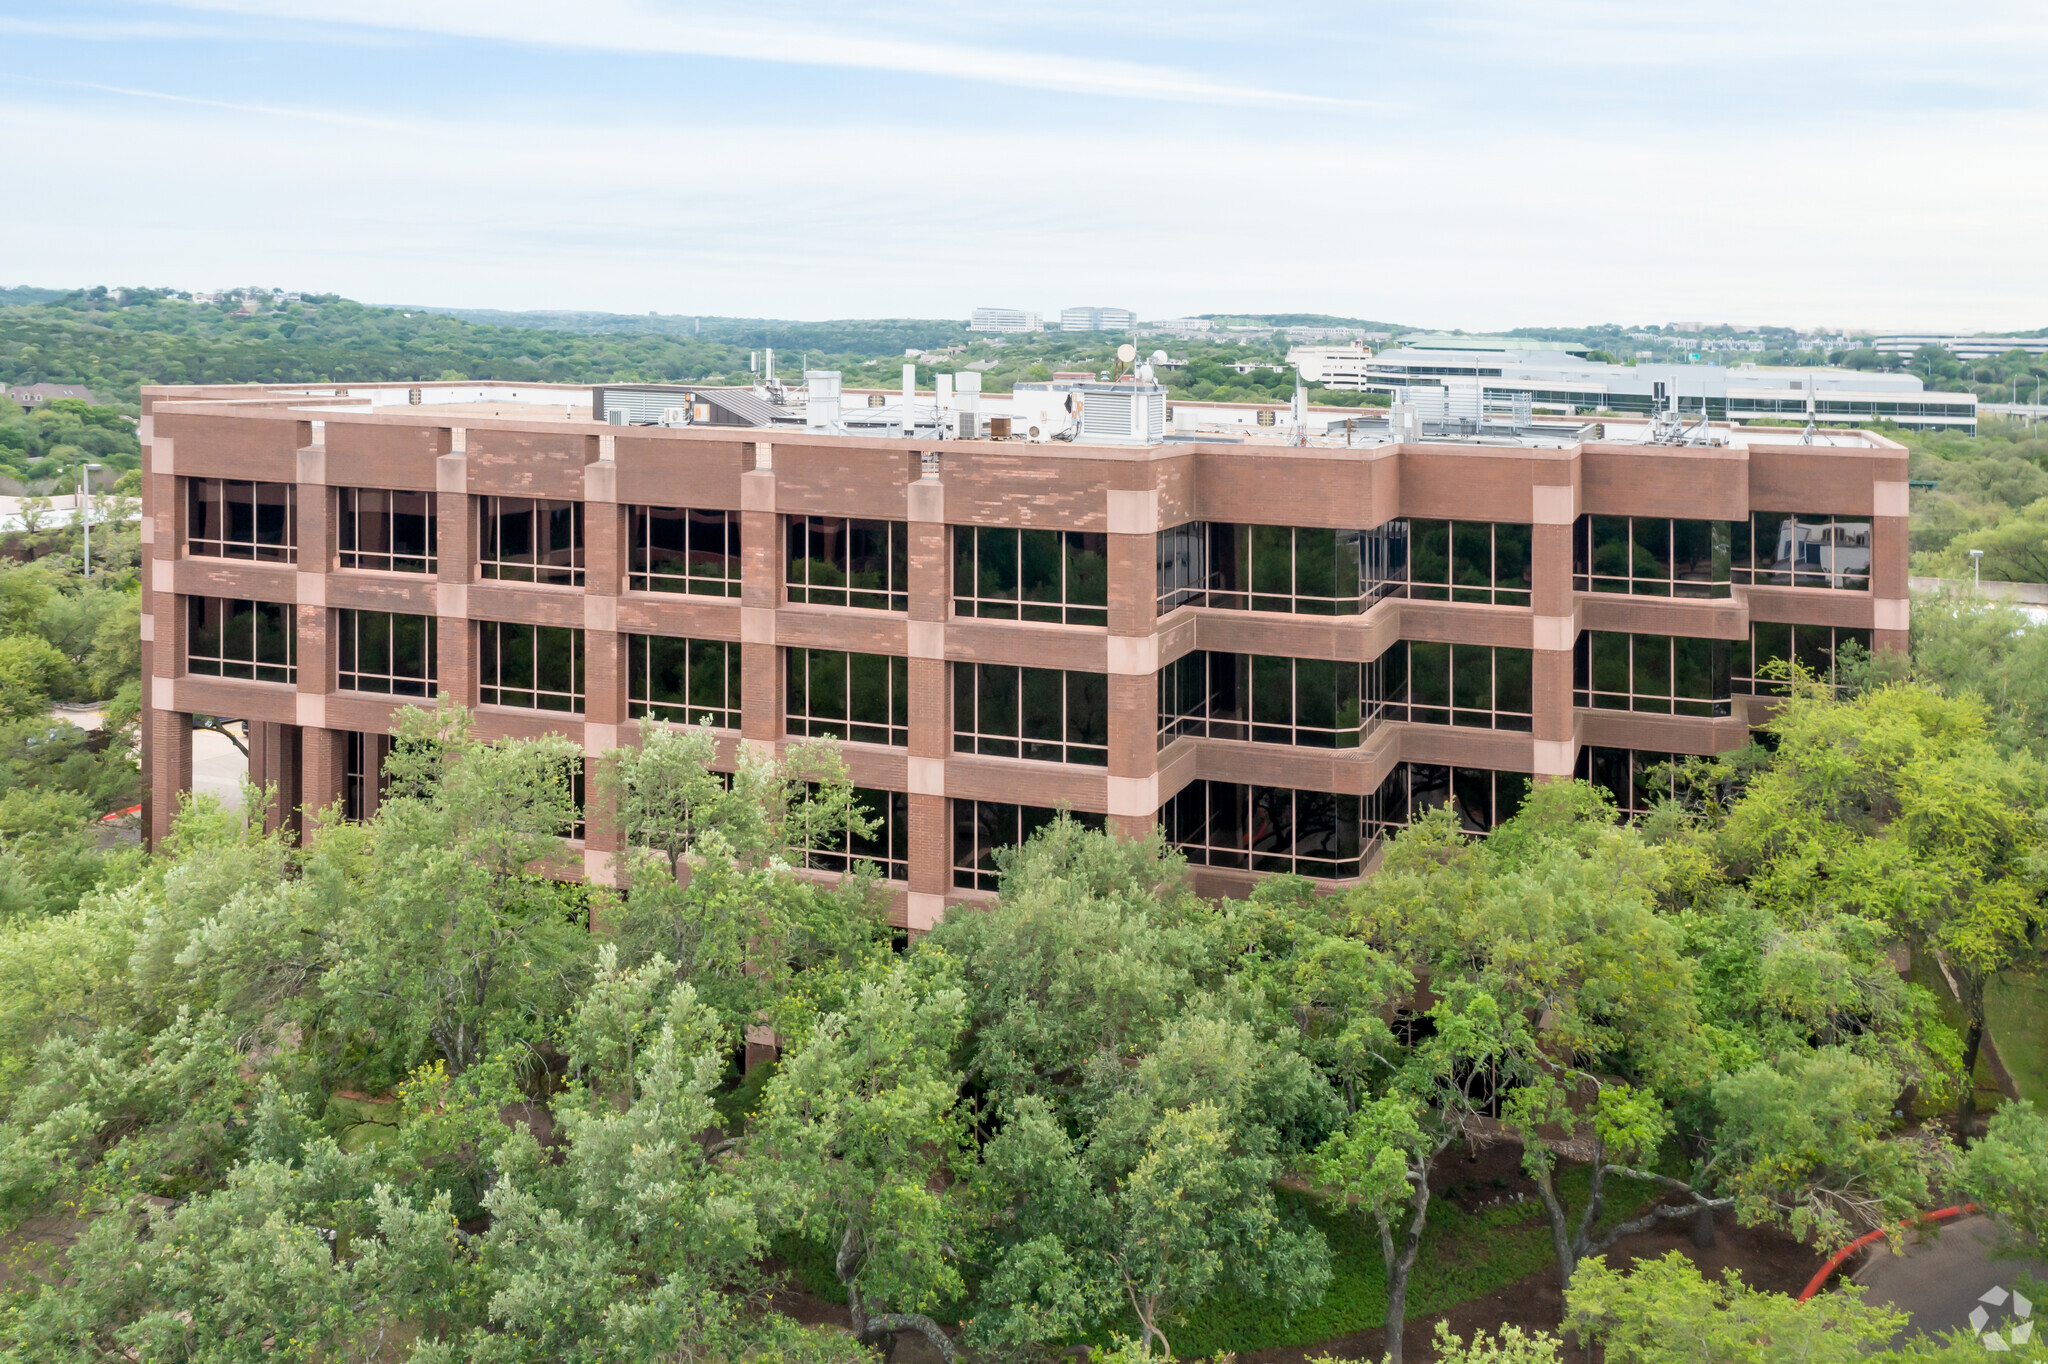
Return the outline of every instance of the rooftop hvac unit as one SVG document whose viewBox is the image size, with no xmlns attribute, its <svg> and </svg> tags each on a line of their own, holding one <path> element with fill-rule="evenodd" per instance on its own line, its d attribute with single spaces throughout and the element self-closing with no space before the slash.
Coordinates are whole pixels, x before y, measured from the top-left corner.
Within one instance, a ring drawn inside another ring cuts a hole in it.
<svg viewBox="0 0 2048 1364">
<path fill-rule="evenodd" d="M 1137 394 L 1127 391 L 1089 393 L 1082 409 L 1080 440 L 1130 440 L 1137 432 Z"/>
<path fill-rule="evenodd" d="M 805 411 L 806 429 L 816 431 L 831 431 L 840 425 L 842 390 L 842 371 L 806 370 L 807 399 Z"/>
<path fill-rule="evenodd" d="M 661 426 L 671 428 L 682 427 L 689 424 L 689 416 L 687 407 L 664 407 L 662 411 Z"/>
<path fill-rule="evenodd" d="M 627 413 L 623 408 L 609 407 L 605 414 L 607 423 L 616 426 L 622 426 L 627 425 Z"/>
</svg>

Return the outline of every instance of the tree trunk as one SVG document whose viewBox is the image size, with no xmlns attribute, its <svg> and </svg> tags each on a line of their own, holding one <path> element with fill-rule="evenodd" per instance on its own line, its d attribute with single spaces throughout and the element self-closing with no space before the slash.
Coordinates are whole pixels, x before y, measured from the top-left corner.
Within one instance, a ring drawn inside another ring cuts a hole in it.
<svg viewBox="0 0 2048 1364">
<path fill-rule="evenodd" d="M 1386 1339 L 1384 1349 L 1389 1364 L 1402 1364 L 1407 1289 L 1425 1226 L 1430 1196 L 1428 1178 L 1433 1161 L 1420 1162 L 1416 1188 L 1409 1202 L 1414 1211 L 1400 1251 L 1388 1257 L 1387 1268 L 1388 1299 L 1384 1326 Z M 1383 1247 L 1391 1243 L 1383 1237 Z"/>
<path fill-rule="evenodd" d="M 1966 1143 L 1973 1134 L 1975 1107 L 1975 1090 L 1974 1073 L 1984 1034 L 1984 1028 L 1978 1011 L 1974 1010 L 1966 1036 L 1963 1060 L 1963 1071 L 1957 1115 L 1957 1135 L 1959 1143 Z"/>
<path fill-rule="evenodd" d="M 1568 1290 L 1571 1275 L 1576 1263 L 1568 1223 L 1567 1215 L 1555 1188 L 1552 1169 L 1546 1169 L 1534 1178 L 1548 1214 L 1561 1293 Z"/>
<path fill-rule="evenodd" d="M 1695 1210 L 1693 1229 L 1693 1242 L 1697 1248 L 1710 1248 L 1715 1244 L 1716 1232 L 1713 1208 L 1702 1206 Z"/>
<path fill-rule="evenodd" d="M 847 1290 L 850 1323 L 856 1340 L 864 1346 L 884 1346 L 886 1354 L 893 1354 L 897 1332 L 915 1330 L 926 1338 L 948 1364 L 956 1364 L 957 1354 L 952 1340 L 936 1322 L 923 1314 L 882 1312 L 869 1315 L 856 1282 L 858 1251 L 858 1239 L 854 1222 L 850 1219 L 835 1259 L 835 1273 Z"/>
</svg>

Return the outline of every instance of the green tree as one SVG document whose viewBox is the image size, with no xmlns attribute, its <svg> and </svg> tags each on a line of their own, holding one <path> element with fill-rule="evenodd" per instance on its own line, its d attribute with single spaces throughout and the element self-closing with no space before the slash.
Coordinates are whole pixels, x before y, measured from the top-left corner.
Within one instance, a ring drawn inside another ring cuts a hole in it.
<svg viewBox="0 0 2048 1364">
<path fill-rule="evenodd" d="M 1982 561 L 1973 567 L 1986 580 L 2022 582 L 2048 582 L 2048 498 L 2042 498 L 1986 527 L 1964 533 L 1951 541 L 1945 559 L 1945 575 L 1958 578 L 1972 575 L 1971 551 L 1982 551 Z"/>
<path fill-rule="evenodd" d="M 822 1017 L 805 1045 L 784 1060 L 766 1089 L 756 1125 L 746 1144 L 745 1158 L 778 1224 L 825 1249 L 846 1292 L 855 1338 L 865 1345 L 887 1344 L 905 1330 L 921 1334 L 951 1364 L 957 1346 L 932 1314 L 958 1302 L 967 1291 L 957 1249 L 972 1231 L 973 1213 L 963 1180 L 970 1168 L 966 1112 L 959 1099 L 960 1076 L 950 1062 L 964 1024 L 964 1001 L 956 989 L 921 994 L 905 969 L 862 987 L 845 1012 Z"/>
<path fill-rule="evenodd" d="M 1640 1261 L 1626 1275 L 1590 1259 L 1575 1272 L 1567 1298 L 1565 1324 L 1619 1364 L 1850 1364 L 1881 1348 L 1906 1321 L 1904 1312 L 1867 1302 L 1854 1286 L 1801 1303 L 1788 1296 L 1761 1291 L 1744 1284 L 1736 1271 L 1728 1270 L 1720 1283 L 1707 1280 L 1683 1254 L 1673 1251 L 1657 1260 Z"/>
<path fill-rule="evenodd" d="M 430 1040 L 456 1074 L 479 1061 L 494 1044 L 537 1043 L 574 992 L 592 950 L 577 908 L 544 873 L 569 857 L 564 838 L 577 819 L 568 772 L 581 753 L 560 737 L 486 745 L 472 737 L 468 712 L 446 703 L 437 709 L 408 708 L 398 712 L 389 766 L 392 782 L 372 834 L 363 893 L 342 897 L 342 918 L 329 929 L 322 989 L 337 1009 L 366 1026 Z"/>
<path fill-rule="evenodd" d="M 1984 1135 L 1961 1159 L 1957 1173 L 1958 1183 L 1993 1219 L 1999 1229 L 2004 1249 L 2010 1253 L 2037 1256 L 2048 1247 L 2048 1120 L 2028 1102 L 2008 1102 L 1990 1119 Z"/>
<path fill-rule="evenodd" d="M 790 1038 L 799 1038 L 817 1014 L 842 1005 L 854 983 L 878 970 L 889 949 L 884 899 L 869 877 L 855 875 L 835 886 L 801 880 L 791 874 L 813 848 L 831 845 L 848 830 L 867 834 L 872 824 L 857 805 L 837 751 L 825 741 L 793 745 L 778 758 L 763 758 L 744 751 L 730 781 L 712 768 L 716 744 L 709 730 L 644 725 L 637 746 L 606 755 L 601 789 L 608 803 L 598 817 L 613 820 L 625 850 L 618 855 L 624 892 L 616 904 L 599 904 L 600 929 L 617 943 L 621 961 L 636 965 L 659 956 L 736 1030 L 765 1023 Z"/>
<path fill-rule="evenodd" d="M 1891 1114 L 1899 1088 L 1895 1071 L 1839 1047 L 1791 1054 L 1775 1064 L 1760 1063 L 1718 1080 L 1712 1094 L 1720 1119 L 1714 1138 L 1722 1176 L 1735 1195 L 1738 1213 L 1746 1222 L 1783 1221 L 1801 1240 L 1811 1237 L 1828 1250 L 1841 1246 L 1859 1232 L 1885 1225 L 1927 1204 L 1932 1176 L 1939 1170 L 1936 1148 L 1921 1140 L 1896 1134 Z"/>
<path fill-rule="evenodd" d="M 1059 1336 L 1126 1306 L 1138 1323 L 1137 1354 L 1148 1358 L 1155 1340 L 1171 1354 L 1169 1325 L 1190 1306 L 1218 1289 L 1275 1300 L 1289 1310 L 1319 1301 L 1329 1279 L 1328 1250 L 1320 1234 L 1282 1219 L 1271 1192 L 1286 1145 L 1283 1133 L 1329 1097 L 1326 1085 L 1297 1057 L 1267 1043 L 1246 1022 L 1197 1013 L 1177 1019 L 1134 1067 L 1101 1052 L 1089 1062 L 1074 1132 L 1044 1096 L 1021 1094 L 1004 1111 L 1002 1128 L 984 1149 L 981 1193 L 997 1220 L 992 1232 L 994 1266 L 974 1325 L 977 1339 L 1016 1346 Z"/>
<path fill-rule="evenodd" d="M 2025 755 L 2000 751 L 1989 738 L 1989 717 L 1981 701 L 1949 697 L 1917 684 L 1886 686 L 1842 702 L 1825 687 L 1802 678 L 1767 725 L 1778 745 L 1769 765 L 1750 777 L 1717 833 L 1722 860 L 1781 922 L 1800 925 L 1847 913 L 1878 922 L 1937 953 L 1956 983 L 1967 1022 L 1960 1063 L 1963 1077 L 1971 1075 L 1984 1032 L 1984 989 L 1991 976 L 2027 951 L 2030 936 L 2042 922 L 2037 855 L 2043 828 L 2033 813 L 2048 788 L 2041 765 Z M 1967 1134 L 1973 1118 L 1974 1088 L 1961 1084 L 1957 1127 Z"/>
</svg>

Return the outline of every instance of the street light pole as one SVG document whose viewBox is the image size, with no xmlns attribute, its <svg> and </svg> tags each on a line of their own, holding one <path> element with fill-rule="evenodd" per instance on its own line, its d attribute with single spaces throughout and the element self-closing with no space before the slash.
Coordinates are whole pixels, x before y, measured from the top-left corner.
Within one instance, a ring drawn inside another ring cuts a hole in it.
<svg viewBox="0 0 2048 1364">
<path fill-rule="evenodd" d="M 84 463 L 80 469 L 80 485 L 79 508 L 83 533 L 84 578 L 90 579 L 90 527 L 89 472 L 106 467 L 98 463 Z"/>
<path fill-rule="evenodd" d="M 1973 549 L 1969 551 L 1973 564 L 1973 592 L 1981 596 L 1981 560 L 1985 551 L 1979 549 Z"/>
</svg>

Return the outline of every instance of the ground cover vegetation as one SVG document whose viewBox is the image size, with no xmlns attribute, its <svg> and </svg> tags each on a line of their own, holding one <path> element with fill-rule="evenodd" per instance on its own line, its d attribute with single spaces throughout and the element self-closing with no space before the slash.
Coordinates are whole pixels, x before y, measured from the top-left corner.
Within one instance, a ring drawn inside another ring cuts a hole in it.
<svg viewBox="0 0 2048 1364">
<path fill-rule="evenodd" d="M 1619 1273 L 1601 1257 L 1641 1227 L 1714 1215 L 1777 1226 L 1824 1246 L 1960 1193 L 1992 1207 L 2015 1248 L 2039 1245 L 2048 1124 L 2022 1104 L 1980 1119 L 1964 1087 L 1981 1006 L 1959 1034 L 1893 954 L 1933 953 L 1965 983 L 2038 961 L 2043 770 L 1975 698 L 1883 678 L 1869 663 L 1846 697 L 1802 680 L 1756 749 L 1683 771 L 1682 797 L 1627 825 L 1594 787 L 1555 782 L 1483 841 L 1433 813 L 1393 840 L 1378 876 L 1343 898 L 1275 877 L 1242 902 L 1197 897 L 1169 847 L 1058 823 L 1006 857 L 999 901 L 904 943 L 870 873 L 829 885 L 798 874 L 808 848 L 866 820 L 828 743 L 716 773 L 708 732 L 651 727 L 610 758 L 579 811 L 564 740 L 480 743 L 458 706 L 406 712 L 395 736 L 386 801 L 366 824 L 317 815 L 300 843 L 196 799 L 158 854 L 105 870 L 82 896 L 0 926 L 0 1202 L 12 1272 L 0 1340 L 13 1359 L 852 1360 L 913 1335 L 947 1359 L 1029 1359 L 1082 1340 L 1140 1359 L 1315 1342 L 1491 1291 L 1549 1265 L 1580 1334 L 1647 1359 L 1646 1313 L 1690 1313 L 1710 1358 L 1762 1358 L 1729 1345 L 1789 1330 L 1778 1300 L 1653 1264 Z M 1478 1146 L 1514 1152 L 1534 1196 L 1480 1207 L 1452 1195 L 1453 1155 Z M 610 823 L 626 841 L 618 889 L 557 881 L 577 820 Z M 847 1329 L 804 1326 L 776 1309 L 795 1282 L 843 1304 Z M 1848 1298 L 1811 1316 L 1866 1344 L 1889 1319 Z M 780 1060 L 741 1074 L 741 1043 L 773 1033 Z"/>
<path fill-rule="evenodd" d="M 140 699 L 139 536 L 130 519 L 136 475 L 116 485 L 124 490 L 96 500 L 91 578 L 84 577 L 83 538 L 75 518 L 28 505 L 23 516 L 38 528 L 7 536 L 0 551 L 0 922 L 21 923 L 69 913 L 89 891 L 139 875 L 141 856 L 134 848 L 134 819 L 120 814 L 141 800 L 139 769 L 134 755 Z M 54 706 L 93 707 L 104 717 L 96 729 L 81 727 Z"/>
</svg>

